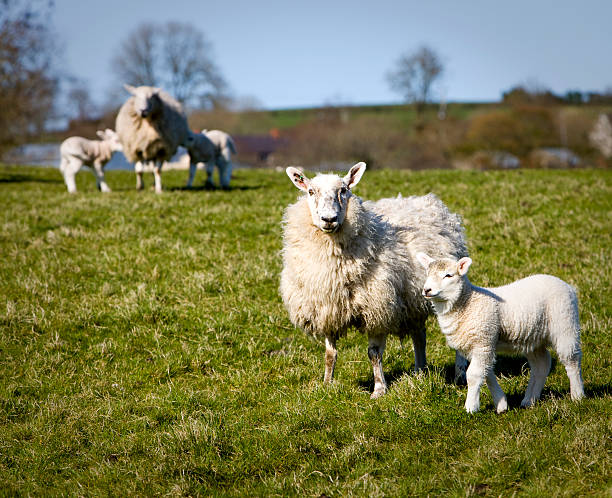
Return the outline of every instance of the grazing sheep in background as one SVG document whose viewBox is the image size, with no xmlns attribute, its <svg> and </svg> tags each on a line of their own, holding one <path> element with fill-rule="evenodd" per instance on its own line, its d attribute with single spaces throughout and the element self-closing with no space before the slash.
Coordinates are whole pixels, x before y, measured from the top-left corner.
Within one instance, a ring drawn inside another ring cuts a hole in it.
<svg viewBox="0 0 612 498">
<path fill-rule="evenodd" d="M 426 250 L 442 255 L 460 257 L 468 254 L 460 218 L 454 214 L 433 194 L 420 197 L 385 199 L 375 202 L 364 202 L 350 191 L 358 183 L 366 168 L 365 162 L 355 164 L 344 178 L 333 174 L 319 175 L 310 180 L 296 168 L 288 167 L 286 172 L 296 187 L 305 193 L 296 203 L 287 207 L 284 218 L 283 257 L 280 291 L 292 323 L 312 334 L 325 337 L 325 382 L 331 382 L 337 357 L 336 341 L 352 326 L 368 334 L 368 354 L 373 368 L 375 385 L 372 399 L 387 392 L 382 360 L 388 334 L 412 337 L 415 354 L 415 368 L 422 369 L 425 365 L 425 322 L 432 309 L 420 293 L 426 273 L 414 258 L 416 252 Z M 465 369 L 465 359 L 457 357 L 458 374 Z"/>
<path fill-rule="evenodd" d="M 123 145 L 123 151 L 129 161 L 133 163 L 142 162 L 153 163 L 153 172 L 155 180 L 155 193 L 162 193 L 161 176 L 161 171 L 164 161 L 168 161 L 175 153 L 178 146 L 186 140 L 189 130 L 186 117 L 183 111 L 181 104 L 161 89 L 148 86 L 135 87 L 125 84 L 125 89 L 133 95 L 122 105 L 116 119 L 116 130 Z M 137 190 L 144 187 L 142 178 L 144 168 L 137 168 Z"/>
<path fill-rule="evenodd" d="M 98 189 L 104 192 L 110 192 L 111 190 L 105 182 L 104 173 L 104 167 L 111 158 L 114 152 L 122 150 L 122 146 L 116 133 L 112 130 L 107 128 L 105 131 L 98 130 L 97 133 L 101 140 L 90 140 L 79 136 L 70 137 L 63 141 L 60 147 L 60 153 L 61 157 L 60 168 L 66 184 L 69 193 L 76 193 L 75 174 L 84 166 L 88 166 L 92 168 L 96 178 Z"/>
<path fill-rule="evenodd" d="M 434 259 L 422 252 L 416 257 L 427 270 L 427 278 L 422 293 L 432 304 L 436 312 L 440 326 L 449 346 L 466 355 L 470 362 L 467 372 L 468 391 L 464 409 L 469 413 L 478 412 L 480 389 L 485 379 L 498 413 L 507 410 L 507 398 L 498 383 L 493 370 L 497 350 L 524 354 L 529 362 L 531 374 L 521 407 L 531 407 L 539 398 L 550 369 L 551 359 L 546 347 L 550 345 L 554 348 L 565 368 L 570 381 L 571 398 L 576 401 L 584 396 L 581 366 L 580 328 L 576 293 L 573 287 L 551 275 L 534 275 L 501 287 L 493 288 L 480 288 L 472 285 L 468 279 L 467 272 L 472 261 L 466 257 L 459 259 Z"/>
<path fill-rule="evenodd" d="M 233 140 L 229 134 L 220 130 L 202 130 L 201 133 L 190 133 L 186 142 L 182 145 L 188 149 L 190 157 L 190 172 L 187 187 L 191 187 L 195 176 L 198 163 L 205 163 L 207 176 L 206 183 L 206 187 L 214 187 L 213 175 L 215 164 L 219 171 L 219 177 L 221 188 L 229 188 L 229 184 L 231 179 L 232 168 L 231 155 L 237 153 L 236 147 Z"/>
</svg>

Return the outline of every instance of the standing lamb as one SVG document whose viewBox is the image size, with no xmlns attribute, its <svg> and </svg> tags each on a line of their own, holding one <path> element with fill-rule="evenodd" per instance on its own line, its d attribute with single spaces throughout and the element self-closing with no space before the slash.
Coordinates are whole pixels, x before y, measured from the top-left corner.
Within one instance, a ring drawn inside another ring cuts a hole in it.
<svg viewBox="0 0 612 498">
<path fill-rule="evenodd" d="M 70 137 L 63 141 L 60 147 L 60 153 L 61 157 L 60 168 L 66 184 L 69 193 L 76 193 L 75 175 L 84 166 L 88 166 L 92 168 L 96 178 L 98 189 L 104 192 L 110 192 L 111 190 L 105 182 L 104 171 L 104 167 L 111 158 L 114 152 L 122 150 L 122 146 L 116 133 L 112 130 L 107 128 L 105 131 L 98 130 L 97 133 L 101 140 L 91 140 L 81 137 L 76 136 Z"/>
<path fill-rule="evenodd" d="M 383 372 L 382 359 L 388 334 L 412 337 L 415 354 L 415 368 L 422 369 L 425 365 L 425 322 L 432 309 L 420 293 L 426 274 L 414 257 L 417 252 L 427 250 L 443 256 L 461 257 L 468 253 L 460 217 L 454 214 L 433 194 L 420 197 L 385 199 L 374 202 L 364 202 L 350 191 L 358 183 L 366 169 L 365 163 L 361 162 L 352 167 L 344 179 L 334 174 L 318 175 L 311 180 L 294 167 L 287 168 L 288 177 L 305 194 L 287 208 L 284 216 L 283 257 L 280 292 L 293 324 L 312 334 L 325 337 L 325 383 L 331 382 L 337 357 L 336 341 L 352 326 L 368 334 L 368 353 L 373 369 L 375 384 L 372 399 L 383 395 L 387 388 Z M 458 357 L 456 362 L 457 374 L 465 371 L 465 359 Z"/>
<path fill-rule="evenodd" d="M 558 278 L 548 275 L 534 275 L 498 288 L 481 288 L 472 285 L 468 279 L 467 272 L 472 261 L 467 257 L 459 259 L 434 259 L 421 252 L 416 257 L 427 270 L 427 277 L 422 294 L 432 303 L 448 345 L 466 355 L 470 362 L 467 372 L 468 391 L 464 409 L 469 413 L 478 412 L 480 389 L 485 379 L 498 413 L 507 410 L 507 398 L 498 383 L 493 370 L 497 350 L 524 354 L 530 363 L 531 374 L 521 407 L 531 407 L 539 398 L 550 369 L 551 358 L 546 346 L 552 346 L 566 369 L 570 382 L 571 399 L 578 400 L 584 396 L 581 363 L 580 330 L 577 299 L 575 289 Z"/>
<path fill-rule="evenodd" d="M 155 180 L 155 193 L 162 193 L 161 176 L 161 171 L 164 161 L 168 161 L 175 153 L 179 145 L 185 141 L 189 132 L 186 116 L 180 103 L 164 91 L 158 88 L 147 86 L 134 87 L 126 84 L 125 89 L 133 95 L 122 105 L 116 119 L 116 129 L 123 147 L 125 156 L 131 163 L 146 162 L 153 163 L 153 172 Z M 138 167 L 136 171 L 137 179 L 136 185 L 139 190 L 144 189 L 143 178 L 144 167 Z"/>
<path fill-rule="evenodd" d="M 205 163 L 207 176 L 206 183 L 206 187 L 214 187 L 213 175 L 215 164 L 219 171 L 219 179 L 221 187 L 225 189 L 229 188 L 233 166 L 231 160 L 231 155 L 237 153 L 236 147 L 233 140 L 229 134 L 220 130 L 202 130 L 201 133 L 190 133 L 185 143 L 181 145 L 187 148 L 190 156 L 190 172 L 187 187 L 191 187 L 195 176 L 198 163 Z"/>
</svg>

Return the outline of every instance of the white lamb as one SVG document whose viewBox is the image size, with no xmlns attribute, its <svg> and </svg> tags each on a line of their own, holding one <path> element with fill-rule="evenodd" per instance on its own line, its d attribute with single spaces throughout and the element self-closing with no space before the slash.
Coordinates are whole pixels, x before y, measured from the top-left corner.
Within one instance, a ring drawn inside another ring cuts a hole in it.
<svg viewBox="0 0 612 498">
<path fill-rule="evenodd" d="M 565 368 L 570 381 L 571 398 L 576 401 L 584 396 L 581 363 L 580 330 L 577 299 L 575 289 L 558 278 L 548 275 L 534 275 L 498 288 L 481 288 L 472 285 L 468 279 L 467 272 L 472 261 L 466 257 L 460 259 L 434 258 L 420 252 L 416 257 L 427 270 L 427 278 L 422 293 L 432 304 L 436 312 L 440 326 L 449 346 L 464 354 L 471 361 L 467 371 L 468 390 L 465 408 L 468 413 L 478 412 L 480 389 L 485 379 L 498 413 L 507 410 L 507 398 L 498 383 L 493 370 L 497 350 L 524 354 L 530 363 L 531 374 L 521 407 L 531 407 L 539 398 L 550 369 L 551 358 L 546 346 L 552 346 Z"/>
<path fill-rule="evenodd" d="M 186 117 L 181 104 L 167 93 L 158 88 L 147 86 L 134 87 L 126 84 L 125 89 L 133 95 L 122 105 L 116 119 L 116 130 L 123 145 L 123 151 L 129 161 L 136 164 L 141 163 L 136 168 L 137 182 L 137 189 L 141 190 L 144 186 L 142 177 L 144 170 L 142 163 L 152 163 L 156 193 L 162 193 L 161 170 L 164 162 L 169 160 L 175 153 L 178 146 L 186 140 L 189 130 Z"/>
<path fill-rule="evenodd" d="M 205 163 L 207 176 L 206 183 L 206 187 L 214 187 L 213 175 L 215 164 L 219 171 L 219 179 L 221 187 L 225 189 L 229 188 L 233 166 L 231 160 L 231 155 L 238 153 L 233 140 L 229 134 L 220 130 L 202 130 L 202 133 L 194 133 L 190 132 L 185 143 L 182 145 L 187 149 L 190 156 L 190 172 L 187 187 L 191 187 L 195 176 L 198 163 Z"/>
<path fill-rule="evenodd" d="M 84 166 L 88 166 L 92 168 L 96 178 L 98 189 L 104 192 L 110 192 L 111 190 L 105 182 L 104 171 L 104 167 L 111 158 L 114 152 L 122 150 L 122 146 L 116 133 L 112 130 L 107 128 L 105 131 L 98 130 L 97 133 L 101 140 L 91 140 L 81 137 L 76 136 L 70 137 L 63 141 L 60 147 L 60 153 L 61 157 L 60 166 L 60 170 L 64 178 L 69 193 L 76 193 L 75 175 Z"/>
<path fill-rule="evenodd" d="M 459 216 L 453 214 L 433 193 L 420 197 L 385 199 L 375 202 L 364 202 L 350 191 L 358 183 L 366 168 L 365 162 L 355 164 L 344 178 L 333 174 L 319 175 L 310 180 L 296 168 L 289 167 L 286 172 L 294 184 L 305 194 L 287 208 L 284 216 L 283 257 L 280 291 L 292 323 L 312 334 L 325 337 L 325 382 L 331 382 L 337 357 L 336 341 L 352 326 L 369 335 L 368 355 L 372 365 L 375 383 L 372 399 L 385 393 L 387 388 L 383 372 L 382 359 L 388 334 L 412 337 L 415 354 L 415 368 L 420 369 L 425 366 L 425 322 L 432 309 L 420 294 L 426 273 L 414 258 L 416 252 L 426 250 L 444 256 L 460 257 L 467 254 L 464 233 Z M 460 356 L 455 366 L 465 371 L 465 360 Z"/>
</svg>

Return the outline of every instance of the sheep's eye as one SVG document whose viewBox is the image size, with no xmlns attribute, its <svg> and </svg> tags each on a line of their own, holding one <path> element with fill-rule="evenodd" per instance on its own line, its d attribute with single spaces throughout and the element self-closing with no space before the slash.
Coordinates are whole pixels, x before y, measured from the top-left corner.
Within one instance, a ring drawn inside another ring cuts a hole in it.
<svg viewBox="0 0 612 498">
<path fill-rule="evenodd" d="M 313 194 L 314 196 L 314 191 L 313 189 L 309 189 L 308 192 L 308 194 L 312 196 Z"/>
<path fill-rule="evenodd" d="M 341 194 L 345 194 L 347 192 L 347 188 L 343 186 L 342 188 L 341 186 L 340 192 Z"/>
<path fill-rule="evenodd" d="M 451 274 L 447 274 L 443 277 L 446 278 L 452 278 L 453 275 Z"/>
</svg>

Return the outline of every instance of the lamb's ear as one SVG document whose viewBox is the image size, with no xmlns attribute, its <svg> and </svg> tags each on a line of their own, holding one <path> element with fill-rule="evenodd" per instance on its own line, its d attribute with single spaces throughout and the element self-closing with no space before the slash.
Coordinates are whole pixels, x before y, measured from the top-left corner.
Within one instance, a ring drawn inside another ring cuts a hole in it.
<svg viewBox="0 0 612 498">
<path fill-rule="evenodd" d="M 457 270 L 460 275 L 463 275 L 467 274 L 469 268 L 472 262 L 471 258 L 467 257 L 463 257 L 458 261 L 457 266 Z"/>
<path fill-rule="evenodd" d="M 360 180 L 364 173 L 366 169 L 366 164 L 363 162 L 359 162 L 353 166 L 343 180 L 348 187 L 350 189 L 356 185 Z"/>
<path fill-rule="evenodd" d="M 303 191 L 308 191 L 309 186 L 311 181 L 298 169 L 294 167 L 286 167 L 286 173 L 297 188 Z"/>
<path fill-rule="evenodd" d="M 136 89 L 137 88 L 133 86 L 126 83 L 123 85 L 125 90 L 129 92 L 130 94 L 135 95 Z"/>
<path fill-rule="evenodd" d="M 96 133 L 97 136 L 101 139 L 105 139 L 106 137 L 105 132 L 101 130 L 97 130 Z"/>
<path fill-rule="evenodd" d="M 418 252 L 416 255 L 417 261 L 426 269 L 429 267 L 430 263 L 434 261 L 434 259 L 422 252 Z"/>
</svg>

